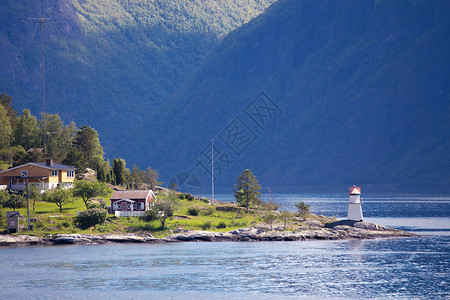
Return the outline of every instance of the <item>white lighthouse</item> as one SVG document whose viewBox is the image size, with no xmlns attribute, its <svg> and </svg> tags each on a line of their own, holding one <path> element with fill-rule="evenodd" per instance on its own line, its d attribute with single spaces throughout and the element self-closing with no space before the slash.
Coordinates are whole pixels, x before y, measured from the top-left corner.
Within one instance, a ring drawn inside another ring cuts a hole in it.
<svg viewBox="0 0 450 300">
<path fill-rule="evenodd" d="M 349 200 L 348 204 L 349 204 L 347 219 L 350 220 L 359 221 L 363 221 L 363 216 L 362 212 L 360 194 L 361 196 L 361 188 L 359 187 L 354 186 L 349 188 Z"/>
</svg>

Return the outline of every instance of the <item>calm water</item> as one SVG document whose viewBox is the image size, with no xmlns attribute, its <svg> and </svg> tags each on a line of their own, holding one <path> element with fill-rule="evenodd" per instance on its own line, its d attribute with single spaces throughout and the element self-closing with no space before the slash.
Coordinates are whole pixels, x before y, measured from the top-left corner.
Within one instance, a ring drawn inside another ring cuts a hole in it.
<svg viewBox="0 0 450 300">
<path fill-rule="evenodd" d="M 189 243 L 136 245 L 131 244 L 16 248 L 0 248 L 0 298 L 39 299 L 67 298 L 71 299 L 90 298 L 117 298 L 132 299 L 136 298 L 203 299 L 217 298 L 221 299 L 334 298 L 450 299 L 450 197 L 413 195 L 403 196 L 370 196 L 364 199 L 363 210 L 366 219 L 385 225 L 412 230 L 425 235 L 418 238 L 336 241 L 233 243 Z M 313 212 L 345 218 L 346 214 L 345 198 L 331 195 L 280 195 L 277 201 L 282 203 L 283 209 L 290 209 L 296 201 L 304 201 L 310 204 Z M 220 195 L 224 201 L 228 195 Z"/>
</svg>

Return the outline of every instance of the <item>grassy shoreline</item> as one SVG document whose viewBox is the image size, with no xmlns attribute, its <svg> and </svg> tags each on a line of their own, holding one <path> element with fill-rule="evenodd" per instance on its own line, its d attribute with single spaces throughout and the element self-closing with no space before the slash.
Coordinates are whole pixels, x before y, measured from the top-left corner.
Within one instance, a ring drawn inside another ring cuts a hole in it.
<svg viewBox="0 0 450 300">
<path fill-rule="evenodd" d="M 289 230 L 295 230 L 304 225 L 304 219 L 291 212 L 284 228 L 284 221 L 279 219 L 268 223 L 264 218 L 271 212 L 252 209 L 248 210 L 232 203 L 223 203 L 212 205 L 196 198 L 192 200 L 182 199 L 172 218 L 167 219 L 165 229 L 161 229 L 161 224 L 157 220 L 148 222 L 139 217 L 119 217 L 109 214 L 105 223 L 94 226 L 84 230 L 76 227 L 73 222 L 78 212 L 86 209 L 82 200 L 78 199 L 71 203 L 64 206 L 62 213 L 55 204 L 43 202 L 36 202 L 34 212 L 30 202 L 30 217 L 34 230 L 27 230 L 26 208 L 17 209 L 23 217 L 20 220 L 20 224 L 24 229 L 16 234 L 39 236 L 46 236 L 58 234 L 125 234 L 132 233 L 152 236 L 161 238 L 176 232 L 199 230 L 205 230 L 215 232 L 225 232 L 246 227 L 255 227 L 266 229 L 275 228 Z M 334 219 L 310 214 L 308 219 L 323 222 L 329 222 Z M 187 212 L 191 208 L 198 208 L 198 216 L 191 215 Z M 280 212 L 272 212 L 275 216 L 279 218 Z M 1 228 L 4 232 L 7 228 Z"/>
</svg>

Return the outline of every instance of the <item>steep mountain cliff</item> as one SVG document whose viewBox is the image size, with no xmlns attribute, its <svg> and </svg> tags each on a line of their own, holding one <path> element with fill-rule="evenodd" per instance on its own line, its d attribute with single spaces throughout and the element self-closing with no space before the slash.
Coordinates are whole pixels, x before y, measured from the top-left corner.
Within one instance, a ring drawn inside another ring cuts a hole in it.
<svg viewBox="0 0 450 300">
<path fill-rule="evenodd" d="M 180 183 L 188 181 L 195 187 L 209 187 L 211 167 L 211 139 L 214 138 L 214 163 L 217 186 L 230 187 L 242 169 L 250 168 L 264 185 L 279 186 L 377 184 L 390 188 L 417 189 L 427 192 L 450 188 L 450 20 L 450 2 L 441 0 L 363 0 L 333 1 L 279 0 L 258 17 L 246 23 L 275 1 L 156 1 L 44 0 L 42 6 L 28 1 L 1 1 L 0 6 L 0 54 L 4 64 L 0 71 L 0 89 L 13 97 L 17 109 L 30 107 L 37 113 L 40 109 L 40 31 L 36 22 L 26 18 L 44 16 L 50 19 L 45 25 L 45 41 L 48 112 L 58 112 L 68 121 L 74 120 L 79 124 L 88 123 L 99 131 L 107 156 L 125 158 L 129 166 L 137 163 L 142 169 L 150 165 L 159 170 L 166 185 L 174 178 Z"/>
<path fill-rule="evenodd" d="M 266 184 L 291 186 L 366 183 L 374 183 L 393 188 L 448 188 L 450 183 L 450 32 L 449 28 L 450 3 L 446 1 L 313 1 L 281 0 L 269 7 L 264 14 L 228 35 L 205 60 L 198 72 L 167 106 L 167 114 L 161 117 L 156 126 L 147 127 L 158 133 L 169 133 L 160 138 L 150 137 L 156 147 L 141 153 L 143 159 L 152 158 L 158 168 L 172 174 L 185 170 L 203 177 L 211 167 L 200 159 L 208 156 L 210 139 L 214 136 L 218 149 L 214 156 L 225 158 L 222 162 L 216 161 L 217 185 L 230 185 L 244 168 L 249 168 Z"/>
<path fill-rule="evenodd" d="M 115 157 L 120 156 L 123 149 L 128 147 L 127 135 L 142 123 L 151 124 L 149 117 L 198 67 L 204 55 L 212 49 L 224 35 L 261 13 L 273 0 L 207 0 L 186 1 L 182 0 L 42 0 L 38 1 L 16 0 L 0 1 L 0 59 L 2 63 L 0 70 L 0 91 L 12 96 L 16 109 L 30 108 L 36 116 L 42 111 L 40 54 L 41 48 L 41 33 L 37 18 L 45 17 L 44 38 L 46 97 L 47 112 L 60 114 L 67 123 L 74 121 L 79 125 L 86 123 L 97 129 L 108 156 Z M 127 157 L 131 162 L 134 157 Z"/>
</svg>

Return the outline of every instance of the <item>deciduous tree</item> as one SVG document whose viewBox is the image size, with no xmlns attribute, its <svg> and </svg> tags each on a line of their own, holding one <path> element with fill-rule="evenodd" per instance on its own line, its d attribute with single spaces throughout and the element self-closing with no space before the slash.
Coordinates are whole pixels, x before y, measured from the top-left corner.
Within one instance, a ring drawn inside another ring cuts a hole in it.
<svg viewBox="0 0 450 300">
<path fill-rule="evenodd" d="M 174 192 L 170 192 L 166 194 L 159 194 L 157 200 L 155 204 L 151 209 L 152 211 L 152 215 L 158 219 L 161 223 L 161 228 L 164 229 L 165 227 L 165 223 L 168 218 L 172 217 L 174 212 L 176 208 L 179 204 L 179 200 L 177 196 Z"/>
<path fill-rule="evenodd" d="M 42 200 L 45 202 L 53 203 L 57 205 L 62 213 L 63 205 L 70 203 L 74 201 L 72 191 L 68 189 L 64 189 L 58 188 L 59 189 L 54 189 L 46 191 L 42 196 Z"/>
<path fill-rule="evenodd" d="M 4 207 L 8 207 L 13 209 L 14 212 L 16 209 L 17 208 L 24 207 L 25 205 L 25 199 L 20 195 L 15 193 L 11 193 L 13 194 L 10 194 L 8 199 L 7 199 L 6 203 L 3 204 Z"/>
<path fill-rule="evenodd" d="M 27 193 L 29 198 L 32 202 L 32 210 L 35 211 L 35 205 L 36 201 L 40 201 L 42 195 L 39 188 L 35 186 L 31 185 L 29 185 L 25 191 L 24 197 L 27 197 Z"/>
<path fill-rule="evenodd" d="M 5 205 L 9 198 L 9 193 L 5 190 L 0 190 L 0 204 L 2 207 L 7 205 Z"/>
<path fill-rule="evenodd" d="M 73 193 L 75 197 L 81 197 L 85 205 L 88 209 L 88 202 L 91 198 L 96 197 L 102 197 L 107 196 L 110 190 L 105 183 L 97 181 L 79 180 L 80 181 L 75 181 L 74 186 L 74 191 Z"/>
<path fill-rule="evenodd" d="M 73 122 L 66 127 L 58 114 L 43 114 L 43 118 L 39 122 L 40 134 L 42 138 L 46 140 L 45 151 L 46 149 L 46 155 L 50 157 L 59 162 L 61 162 L 64 160 L 71 149 L 75 136 L 77 130 L 75 125 Z"/>
<path fill-rule="evenodd" d="M 21 145 L 25 150 L 29 150 L 31 148 L 39 146 L 39 129 L 37 119 L 36 117 L 31 115 L 30 110 L 24 109 L 21 116 L 18 118 L 16 126 L 14 132 L 14 145 Z"/>
<path fill-rule="evenodd" d="M 12 133 L 12 129 L 10 121 L 8 116 L 7 115 L 7 111 L 1 104 L 0 106 L 0 149 L 3 149 L 8 148 L 11 143 Z"/>
<path fill-rule="evenodd" d="M 15 110 L 13 105 L 12 104 L 12 98 L 6 94 L 5 93 L 1 93 L 0 96 L 0 105 L 4 107 L 6 111 L 6 114 L 10 122 L 10 123 L 12 130 L 14 130 L 16 123 L 18 113 Z"/>
</svg>

